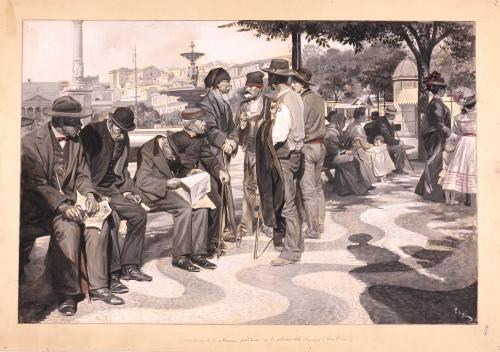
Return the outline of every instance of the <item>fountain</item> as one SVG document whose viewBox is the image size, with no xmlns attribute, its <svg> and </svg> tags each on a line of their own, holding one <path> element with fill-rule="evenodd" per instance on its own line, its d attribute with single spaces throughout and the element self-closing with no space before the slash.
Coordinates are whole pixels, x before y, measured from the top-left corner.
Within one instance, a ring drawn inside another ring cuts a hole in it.
<svg viewBox="0 0 500 352">
<path fill-rule="evenodd" d="M 167 95 L 177 97 L 179 102 L 187 103 L 187 106 L 193 106 L 199 101 L 200 97 L 206 90 L 206 89 L 202 87 L 198 87 L 198 81 L 199 71 L 196 65 L 196 61 L 205 54 L 204 53 L 196 52 L 194 51 L 195 45 L 192 41 L 190 45 L 191 51 L 179 54 L 188 60 L 189 60 L 190 64 L 187 76 L 189 80 L 184 87 L 176 88 L 169 88 L 159 91 L 158 93 Z"/>
<path fill-rule="evenodd" d="M 190 45 L 191 51 L 179 54 L 188 60 L 189 60 L 190 65 L 189 65 L 187 77 L 189 81 L 183 83 L 182 87 L 173 88 L 173 87 L 160 90 L 157 93 L 176 97 L 178 102 L 184 103 L 190 107 L 195 105 L 199 101 L 202 94 L 205 93 L 206 89 L 202 87 L 198 87 L 198 82 L 199 72 L 196 66 L 196 61 L 205 54 L 193 51 L 195 46 L 192 41 Z M 156 129 L 137 129 L 129 133 L 131 148 L 129 160 L 131 162 L 136 161 L 136 156 L 138 148 L 142 146 L 146 142 L 157 135 L 161 134 L 166 135 L 167 128 L 154 128 Z M 176 128 L 168 128 L 169 129 L 173 130 Z"/>
</svg>

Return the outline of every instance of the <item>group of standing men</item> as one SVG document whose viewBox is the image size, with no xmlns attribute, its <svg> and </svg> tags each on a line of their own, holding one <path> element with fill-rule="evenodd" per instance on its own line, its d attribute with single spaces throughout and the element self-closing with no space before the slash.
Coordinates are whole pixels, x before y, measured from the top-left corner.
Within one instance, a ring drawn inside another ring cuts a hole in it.
<svg viewBox="0 0 500 352">
<path fill-rule="evenodd" d="M 137 170 L 133 179 L 128 170 L 130 147 L 128 133 L 135 128 L 133 112 L 127 108 L 118 108 L 104 121 L 89 123 L 82 129 L 81 119 L 90 115 L 77 101 L 67 95 L 56 99 L 47 115 L 52 116 L 51 121 L 24 137 L 22 143 L 20 273 L 22 278 L 36 237 L 47 234 L 51 236 L 46 261 L 46 274 L 58 296 L 58 311 L 64 315 L 75 315 L 77 299 L 81 294 L 80 272 L 84 263 L 91 299 L 111 304 L 123 304 L 124 300 L 116 295 L 129 292 L 121 280 L 151 281 L 152 277 L 142 272 L 147 211 L 167 211 L 174 217 L 172 265 L 184 270 L 216 269 L 216 265 L 208 260 L 224 250 L 224 240 L 236 236 L 236 224 L 228 171 L 231 157 L 236 154 L 239 144 L 245 151 L 244 189 L 245 199 L 242 222 L 238 230 L 250 234 L 257 229 L 260 217 L 265 224 L 273 228 L 274 247 L 282 252 L 272 265 L 285 265 L 300 261 L 304 237 L 319 238 L 324 226 L 324 198 L 320 177 L 325 151 L 323 140 L 325 130 L 323 100 L 309 89 L 311 74 L 307 69 L 291 70 L 287 61 L 276 59 L 263 71 L 268 73 L 268 87 L 264 87 L 263 72 L 248 73 L 245 95 L 234 114 L 225 96 L 231 90 L 230 75 L 222 67 L 211 70 L 204 80 L 208 90 L 195 107 L 188 108 L 182 113 L 183 130 L 157 136 L 143 145 L 138 152 Z M 188 201 L 180 178 L 207 171 L 211 178 L 210 206 L 196 207 Z M 85 219 L 99 211 L 99 202 L 107 200 L 113 212 L 101 228 L 85 227 Z M 122 220 L 126 220 L 127 230 L 124 240 L 119 237 L 118 228 Z M 85 206 L 76 206 L 78 196 L 85 196 Z M 254 214 L 258 197 L 260 201 L 260 215 Z"/>
</svg>

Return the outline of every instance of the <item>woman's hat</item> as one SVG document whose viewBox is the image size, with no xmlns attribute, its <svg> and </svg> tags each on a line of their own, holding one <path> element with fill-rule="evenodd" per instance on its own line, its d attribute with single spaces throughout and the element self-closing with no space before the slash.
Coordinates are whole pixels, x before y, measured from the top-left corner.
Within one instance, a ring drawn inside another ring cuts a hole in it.
<svg viewBox="0 0 500 352">
<path fill-rule="evenodd" d="M 424 78 L 423 82 L 426 86 L 426 90 L 430 90 L 432 86 L 437 86 L 446 87 L 447 85 L 445 82 L 444 78 L 441 77 L 441 74 L 436 71 L 434 71 L 426 77 Z"/>
<path fill-rule="evenodd" d="M 312 72 L 308 69 L 304 67 L 301 67 L 295 71 L 293 77 L 298 80 L 306 83 L 310 85 L 316 85 L 310 81 L 312 77 Z"/>
<path fill-rule="evenodd" d="M 453 94 L 453 100 L 458 104 L 463 106 L 472 104 L 476 102 L 475 92 L 472 90 L 466 87 L 458 87 Z"/>
<path fill-rule="evenodd" d="M 272 59 L 269 67 L 265 68 L 262 68 L 261 70 L 270 74 L 278 75 L 283 76 L 292 76 L 294 75 L 294 71 L 290 70 L 289 67 L 289 62 L 285 59 Z"/>
<path fill-rule="evenodd" d="M 134 121 L 134 115 L 133 111 L 129 108 L 125 107 L 119 107 L 113 113 L 109 113 L 109 117 L 113 122 L 116 125 L 121 129 L 126 132 L 130 132 L 136 128 Z"/>
<path fill-rule="evenodd" d="M 70 96 L 63 96 L 53 101 L 52 107 L 44 110 L 43 114 L 49 116 L 66 117 L 83 118 L 92 115 L 92 109 L 82 109 L 81 104 L 76 100 Z"/>
<path fill-rule="evenodd" d="M 230 75 L 229 74 L 224 68 L 220 67 L 210 70 L 204 80 L 204 85 L 205 83 L 206 88 L 214 88 L 218 85 L 217 84 L 224 80 L 230 81 L 231 79 Z"/>
</svg>

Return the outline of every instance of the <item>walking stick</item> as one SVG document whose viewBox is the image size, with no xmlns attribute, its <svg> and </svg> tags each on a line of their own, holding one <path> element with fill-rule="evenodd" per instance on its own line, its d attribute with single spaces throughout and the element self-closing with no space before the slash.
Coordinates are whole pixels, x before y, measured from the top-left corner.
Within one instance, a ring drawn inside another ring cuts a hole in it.
<svg viewBox="0 0 500 352">
<path fill-rule="evenodd" d="M 225 184 L 223 181 L 222 186 L 221 196 L 222 200 L 221 205 L 222 212 L 220 216 L 219 225 L 218 237 L 217 252 L 217 259 L 219 259 L 222 251 L 221 246 L 222 248 L 222 239 L 223 233 L 225 226 L 225 206 L 224 202 L 225 196 Z"/>
</svg>

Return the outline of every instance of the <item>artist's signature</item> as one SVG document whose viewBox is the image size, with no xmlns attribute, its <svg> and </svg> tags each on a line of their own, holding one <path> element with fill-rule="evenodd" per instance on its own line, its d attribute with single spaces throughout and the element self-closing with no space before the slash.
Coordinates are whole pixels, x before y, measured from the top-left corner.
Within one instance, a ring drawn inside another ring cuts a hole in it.
<svg viewBox="0 0 500 352">
<path fill-rule="evenodd" d="M 468 314 L 468 313 L 461 310 L 457 307 L 454 307 L 454 313 L 455 317 L 462 321 L 466 323 L 470 323 L 474 322 L 474 318 Z"/>
</svg>

